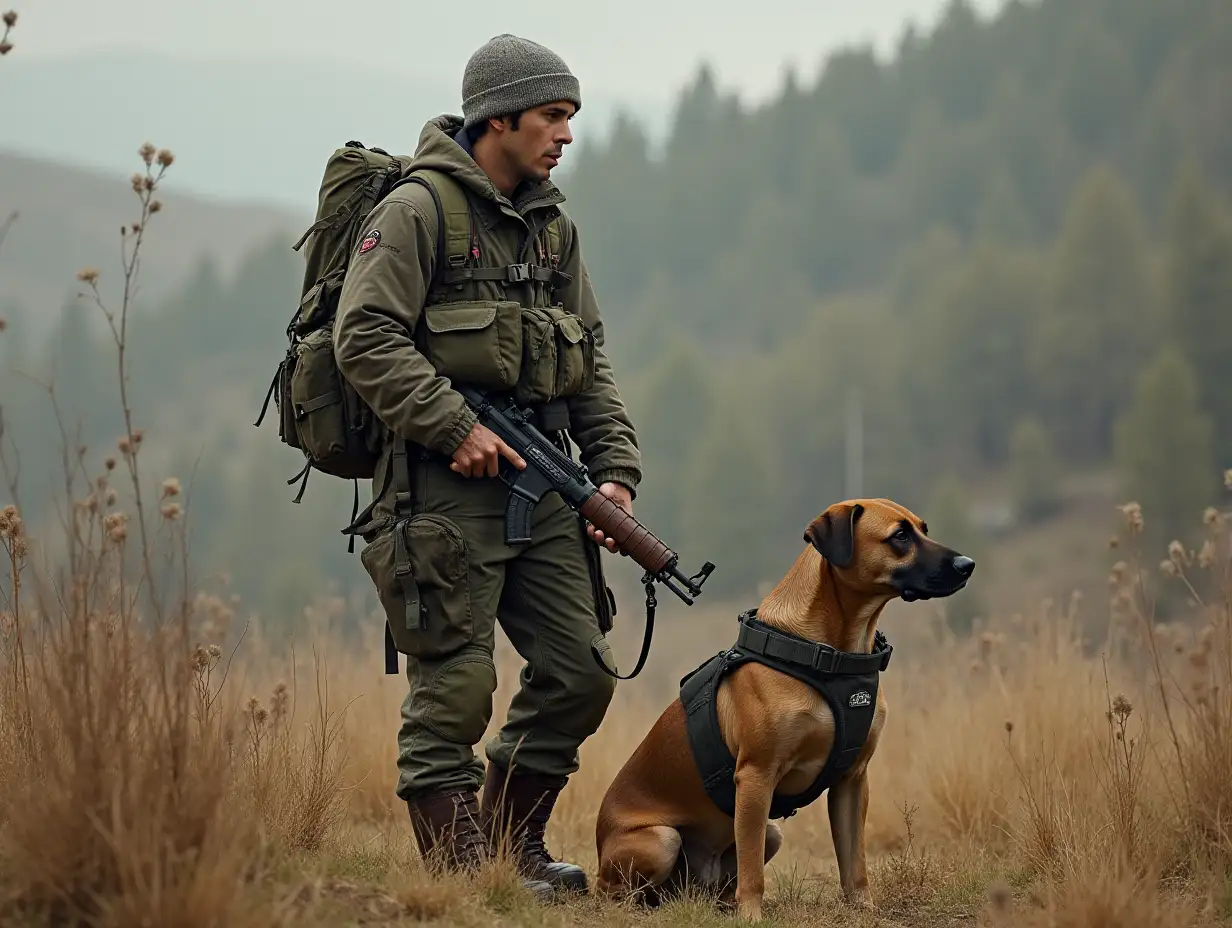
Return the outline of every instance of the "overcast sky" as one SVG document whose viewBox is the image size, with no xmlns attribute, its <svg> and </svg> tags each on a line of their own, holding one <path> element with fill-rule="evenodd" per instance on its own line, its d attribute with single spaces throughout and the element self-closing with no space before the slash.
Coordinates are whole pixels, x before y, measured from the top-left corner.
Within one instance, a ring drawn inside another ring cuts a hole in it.
<svg viewBox="0 0 1232 928">
<path fill-rule="evenodd" d="M 908 18 L 929 27 L 949 0 L 720 0 L 575 0 L 561 3 L 511 2 L 507 0 L 395 0 L 391 2 L 348 3 L 336 0 L 9 0 L 22 16 L 14 36 L 22 55 L 34 57 L 88 49 L 134 47 L 193 56 L 266 55 L 328 59 L 354 65 L 358 89 L 368 55 L 376 55 L 384 69 L 415 74 L 434 72 L 458 82 L 468 54 L 492 35 L 506 31 L 536 39 L 562 54 L 583 83 L 609 95 L 670 96 L 706 58 L 714 65 L 721 83 L 753 101 L 774 92 L 790 62 L 805 80 L 813 78 L 824 52 L 838 45 L 867 40 L 890 49 Z M 974 0 L 981 10 L 996 9 L 1001 0 Z"/>
</svg>

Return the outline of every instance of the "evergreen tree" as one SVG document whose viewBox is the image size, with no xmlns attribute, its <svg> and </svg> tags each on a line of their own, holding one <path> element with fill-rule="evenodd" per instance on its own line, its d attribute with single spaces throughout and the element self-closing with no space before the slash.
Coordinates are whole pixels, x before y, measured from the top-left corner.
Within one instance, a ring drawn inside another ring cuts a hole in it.
<svg viewBox="0 0 1232 928">
<path fill-rule="evenodd" d="M 1167 344 L 1141 374 L 1136 385 L 1133 403 L 1115 426 L 1116 460 L 1125 495 L 1141 504 L 1144 516 L 1144 537 L 1157 551 L 1174 539 L 1191 542 L 1200 529 L 1203 508 L 1213 500 L 1216 490 L 1211 421 L 1199 408 L 1197 382 L 1192 367 L 1178 348 Z"/>
<path fill-rule="evenodd" d="M 1170 220 L 1166 275 L 1168 302 L 1173 329 L 1194 369 L 1203 409 L 1211 416 L 1218 464 L 1232 466 L 1232 217 L 1205 186 L 1195 166 L 1189 162 L 1178 179 Z"/>
<path fill-rule="evenodd" d="M 1067 454 L 1094 460 L 1108 451 L 1113 421 L 1127 402 L 1137 370 L 1160 331 L 1153 298 L 1154 282 L 1149 270 L 1145 232 L 1131 194 L 1111 167 L 1094 168 L 1074 197 L 1055 251 L 1053 271 L 1037 331 L 1033 367 L 1048 399 L 1049 425 Z"/>
</svg>

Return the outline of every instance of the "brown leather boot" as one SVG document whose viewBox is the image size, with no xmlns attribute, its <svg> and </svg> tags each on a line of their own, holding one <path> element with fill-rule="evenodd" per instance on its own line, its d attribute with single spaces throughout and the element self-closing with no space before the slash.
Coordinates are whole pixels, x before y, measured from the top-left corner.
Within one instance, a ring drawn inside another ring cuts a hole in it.
<svg viewBox="0 0 1232 928">
<path fill-rule="evenodd" d="M 588 886 L 585 871 L 575 864 L 555 861 L 548 853 L 544 841 L 545 828 L 560 792 L 567 782 L 567 777 L 551 777 L 517 770 L 512 776 L 496 764 L 488 763 L 482 801 L 483 827 L 494 846 L 508 835 L 512 845 L 519 872 L 528 878 L 545 881 L 553 886 L 586 893 Z"/>
<path fill-rule="evenodd" d="M 407 803 L 416 843 L 425 862 L 430 867 L 473 872 L 481 866 L 488 853 L 488 843 L 480 824 L 481 814 L 474 791 L 457 791 L 426 796 Z M 526 878 L 522 884 L 540 899 L 546 901 L 554 896 L 554 888 L 545 881 Z"/>
</svg>

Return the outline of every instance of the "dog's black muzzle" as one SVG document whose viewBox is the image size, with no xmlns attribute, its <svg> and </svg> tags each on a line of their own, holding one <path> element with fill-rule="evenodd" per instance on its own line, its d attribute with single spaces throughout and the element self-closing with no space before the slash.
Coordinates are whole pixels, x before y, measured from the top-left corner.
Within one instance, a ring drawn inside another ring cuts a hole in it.
<svg viewBox="0 0 1232 928">
<path fill-rule="evenodd" d="M 921 555 L 912 564 L 899 569 L 894 574 L 892 582 L 903 600 L 909 602 L 948 597 L 962 590 L 966 585 L 975 568 L 975 560 L 948 549 L 941 549 L 935 554 Z"/>
</svg>

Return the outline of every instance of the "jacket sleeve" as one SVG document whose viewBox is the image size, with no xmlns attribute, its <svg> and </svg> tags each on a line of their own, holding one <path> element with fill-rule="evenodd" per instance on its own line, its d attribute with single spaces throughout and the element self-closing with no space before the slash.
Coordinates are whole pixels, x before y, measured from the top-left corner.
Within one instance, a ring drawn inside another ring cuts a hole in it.
<svg viewBox="0 0 1232 928">
<path fill-rule="evenodd" d="M 578 444 L 581 463 L 587 467 L 595 484 L 614 482 L 622 484 L 634 492 L 642 477 L 640 452 L 634 427 L 616 384 L 612 367 L 604 349 L 604 328 L 592 282 L 582 257 L 577 230 L 571 221 L 565 220 L 562 231 L 560 270 L 572 278 L 570 284 L 558 291 L 565 309 L 579 316 L 595 336 L 595 380 L 590 390 L 569 398 L 570 418 L 570 433 Z"/>
<path fill-rule="evenodd" d="M 337 307 L 333 338 L 335 356 L 339 369 L 377 416 L 395 435 L 450 456 L 468 435 L 477 417 L 412 342 L 436 259 L 436 219 L 434 206 L 417 203 L 419 192 L 427 200 L 431 195 L 414 187 L 404 195 L 390 195 L 371 211 L 351 259 Z M 365 247 L 365 239 L 376 244 Z"/>
</svg>

